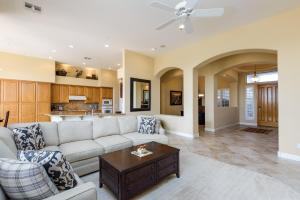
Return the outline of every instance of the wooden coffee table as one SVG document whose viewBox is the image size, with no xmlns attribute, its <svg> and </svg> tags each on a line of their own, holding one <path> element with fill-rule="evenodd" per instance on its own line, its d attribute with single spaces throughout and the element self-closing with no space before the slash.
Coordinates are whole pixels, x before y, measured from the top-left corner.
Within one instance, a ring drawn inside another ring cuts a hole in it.
<svg viewBox="0 0 300 200">
<path fill-rule="evenodd" d="M 154 142 L 145 143 L 147 150 L 153 151 L 153 154 L 141 158 L 130 153 L 136 150 L 136 146 L 117 151 L 99 156 L 100 168 L 100 174 L 99 178 L 100 188 L 105 184 L 119 200 L 128 199 L 150 187 L 154 185 L 167 176 L 174 174 L 179 178 L 179 151 L 181 150 L 166 145 Z"/>
</svg>

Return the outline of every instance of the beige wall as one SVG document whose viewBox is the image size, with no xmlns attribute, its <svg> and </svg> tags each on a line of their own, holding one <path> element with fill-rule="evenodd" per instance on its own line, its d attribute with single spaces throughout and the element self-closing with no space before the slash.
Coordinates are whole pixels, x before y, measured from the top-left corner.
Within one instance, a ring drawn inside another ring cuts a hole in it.
<svg viewBox="0 0 300 200">
<path fill-rule="evenodd" d="M 8 53 L 0 52 L 0 78 L 8 79 L 27 80 L 46 82 L 55 82 L 55 61 L 47 59 L 42 59 L 38 58 L 19 55 Z"/>
<path fill-rule="evenodd" d="M 293 88 L 300 84 L 300 79 L 298 78 L 300 71 L 300 62 L 299 58 L 300 46 L 300 19 L 300 7 L 296 9 L 240 27 L 205 39 L 199 40 L 199 42 L 168 52 L 156 58 L 155 63 L 155 73 L 158 73 L 165 68 L 172 67 L 178 67 L 184 69 L 184 72 L 189 74 L 188 79 L 193 80 L 193 71 L 195 67 L 213 58 L 218 58 L 244 50 L 244 51 L 273 50 L 278 52 L 279 91 L 279 151 L 291 154 L 300 155 L 300 149 L 296 148 L 300 141 L 300 137 L 298 125 L 300 109 L 298 105 L 300 97 Z M 189 114 L 195 114 L 194 116 L 185 115 L 184 126 L 193 126 L 195 122 L 188 119 L 196 120 L 196 116 L 195 112 L 191 112 L 194 103 L 188 103 L 194 101 L 194 96 L 186 95 L 187 99 L 185 99 L 185 110 L 189 110 Z M 185 82 L 187 88 L 194 89 L 193 82 Z M 185 127 L 181 127 L 182 130 L 187 130 Z"/>
<path fill-rule="evenodd" d="M 183 85 L 183 74 L 182 70 L 178 69 L 174 69 L 167 72 L 161 77 L 160 82 L 160 114 L 173 115 L 181 115 L 181 111 L 183 111 L 183 105 L 170 105 L 170 91 L 182 91 L 184 96 Z"/>
<path fill-rule="evenodd" d="M 159 78 L 153 76 L 154 72 L 154 62 L 153 58 L 144 55 L 128 50 L 124 50 L 123 53 L 124 80 L 124 84 L 123 91 L 124 97 L 125 113 L 128 114 L 142 114 L 140 113 L 149 114 L 159 114 L 160 109 L 159 90 L 160 86 L 160 82 Z M 137 78 L 142 79 L 151 80 L 151 111 L 137 112 L 130 112 L 130 78 Z"/>
</svg>

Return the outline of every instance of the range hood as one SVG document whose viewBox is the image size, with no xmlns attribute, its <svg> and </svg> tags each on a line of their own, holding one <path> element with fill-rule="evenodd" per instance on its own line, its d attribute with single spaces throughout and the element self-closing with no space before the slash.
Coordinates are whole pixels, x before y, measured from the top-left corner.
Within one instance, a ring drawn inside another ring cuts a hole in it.
<svg viewBox="0 0 300 200">
<path fill-rule="evenodd" d="M 87 100 L 86 96 L 69 96 L 69 100 L 78 101 L 83 101 Z"/>
</svg>

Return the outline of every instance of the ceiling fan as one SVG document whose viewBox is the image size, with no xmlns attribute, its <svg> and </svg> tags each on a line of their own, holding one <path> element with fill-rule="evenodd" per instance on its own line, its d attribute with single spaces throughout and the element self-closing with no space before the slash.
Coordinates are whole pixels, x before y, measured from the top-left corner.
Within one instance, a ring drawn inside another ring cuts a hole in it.
<svg viewBox="0 0 300 200">
<path fill-rule="evenodd" d="M 179 21 L 180 23 L 178 27 L 180 30 L 184 30 L 187 33 L 192 33 L 193 31 L 193 26 L 191 21 L 191 17 L 200 17 L 204 18 L 209 17 L 218 17 L 223 16 L 224 12 L 224 8 L 201 9 L 195 9 L 199 1 L 200 0 L 183 0 L 175 6 L 175 8 L 161 2 L 153 2 L 149 5 L 151 6 L 168 12 L 174 13 L 175 17 L 157 27 L 156 30 L 161 30 L 174 23 L 175 22 Z"/>
</svg>

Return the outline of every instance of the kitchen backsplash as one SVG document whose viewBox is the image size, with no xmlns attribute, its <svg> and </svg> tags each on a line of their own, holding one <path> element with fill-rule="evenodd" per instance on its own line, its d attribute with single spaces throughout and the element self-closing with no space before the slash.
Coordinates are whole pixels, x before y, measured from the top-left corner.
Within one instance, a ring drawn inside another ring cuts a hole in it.
<svg viewBox="0 0 300 200">
<path fill-rule="evenodd" d="M 95 110 L 99 110 L 99 105 L 97 104 L 87 104 L 82 101 L 70 101 L 69 103 L 65 104 L 52 104 L 51 106 L 51 110 L 53 111 L 57 111 L 61 110 L 66 111 L 78 111 L 89 110 L 87 111 Z"/>
</svg>

